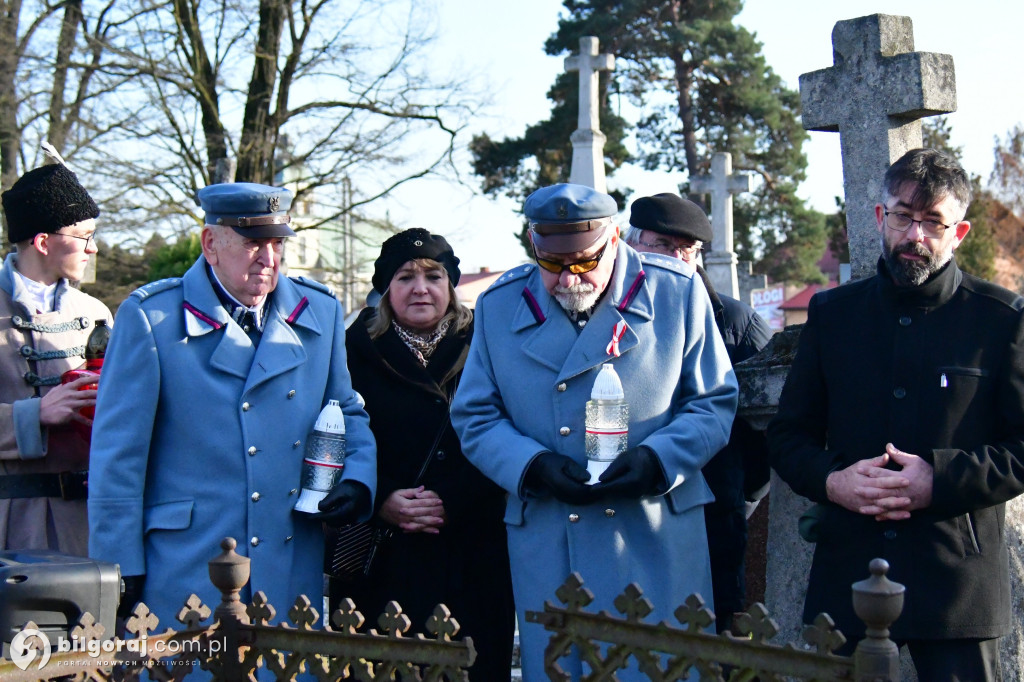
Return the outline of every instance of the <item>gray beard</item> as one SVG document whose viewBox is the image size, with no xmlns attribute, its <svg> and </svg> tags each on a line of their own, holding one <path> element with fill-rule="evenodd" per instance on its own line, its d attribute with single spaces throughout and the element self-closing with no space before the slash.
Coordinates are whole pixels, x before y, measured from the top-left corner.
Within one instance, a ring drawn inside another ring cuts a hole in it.
<svg viewBox="0 0 1024 682">
<path fill-rule="evenodd" d="M 943 254 L 928 251 L 924 246 L 911 242 L 905 243 L 893 249 L 889 249 L 883 238 L 882 248 L 884 260 L 889 273 L 896 285 L 905 287 L 920 286 L 947 263 L 952 256 L 943 258 Z M 925 260 L 913 261 L 899 258 L 899 253 L 908 253 L 921 256 Z"/>
<path fill-rule="evenodd" d="M 582 283 L 569 287 L 555 286 L 553 295 L 561 306 L 570 313 L 579 313 L 588 311 L 594 306 L 600 294 L 593 285 L 586 283 Z"/>
</svg>

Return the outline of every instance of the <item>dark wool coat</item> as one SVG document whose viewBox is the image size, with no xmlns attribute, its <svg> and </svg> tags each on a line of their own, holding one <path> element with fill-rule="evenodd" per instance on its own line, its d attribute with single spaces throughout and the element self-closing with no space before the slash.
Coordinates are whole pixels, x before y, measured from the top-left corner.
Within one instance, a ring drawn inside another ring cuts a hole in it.
<svg viewBox="0 0 1024 682">
<path fill-rule="evenodd" d="M 366 308 L 348 330 L 346 343 L 353 386 L 364 398 L 378 449 L 377 511 L 394 490 L 411 487 L 442 424 L 446 428 L 421 484 L 437 493 L 443 501 L 448 521 L 438 535 L 396 531 L 380 555 L 370 579 L 345 589 L 369 623 L 374 623 L 389 599 L 398 601 L 412 622 L 412 631 L 425 632 L 425 624 L 438 602 L 447 605 L 462 628 L 458 635 L 472 637 L 478 656 L 469 676 L 475 681 L 508 680 L 510 673 L 514 613 L 504 517 L 505 493 L 465 459 L 449 418 L 449 403 L 457 387 L 468 352 L 473 327 L 445 337 L 435 351 L 424 369 L 392 328 L 373 341 L 365 328 L 375 311 Z"/>
<path fill-rule="evenodd" d="M 705 507 L 706 516 L 724 516 L 745 508 L 746 499 L 768 482 L 769 474 L 766 445 L 763 433 L 754 430 L 744 419 L 734 419 L 729 443 L 706 464 L 702 471 L 708 484 L 715 496 L 715 501 Z M 770 342 L 773 332 L 752 307 L 734 298 L 709 290 L 713 313 L 730 359 L 733 365 L 753 357 Z M 709 533 L 709 543 L 714 541 Z"/>
<path fill-rule="evenodd" d="M 754 430 L 744 419 L 737 418 L 733 422 L 728 444 L 703 467 L 702 472 L 716 499 L 704 508 L 716 615 L 716 628 L 720 633 L 731 627 L 733 614 L 746 610 L 744 563 L 748 537 L 747 522 L 747 499 L 757 500 L 766 493 L 770 472 L 764 432 Z M 703 269 L 698 267 L 697 271 L 707 287 L 716 324 L 723 340 L 730 360 L 734 365 L 756 355 L 771 339 L 772 331 L 750 305 L 731 297 L 717 293 Z"/>
<path fill-rule="evenodd" d="M 781 397 L 779 412 L 768 429 L 771 464 L 797 493 L 824 505 L 804 609 L 804 622 L 827 610 L 843 632 L 860 637 L 865 629 L 852 612 L 850 584 L 866 577 L 869 560 L 880 556 L 890 562 L 889 578 L 906 585 L 905 608 L 892 629 L 893 639 L 993 638 L 1009 632 L 1010 590 L 1007 544 L 1004 532 L 1004 503 L 1024 490 L 1024 300 L 1011 292 L 961 272 L 953 261 L 919 288 L 897 289 L 880 261 L 878 276 L 819 293 L 812 300 L 796 358 Z M 828 503 L 824 481 L 830 472 L 883 453 L 887 442 L 927 460 L 934 468 L 932 506 L 912 513 L 910 520 L 881 522 Z"/>
</svg>

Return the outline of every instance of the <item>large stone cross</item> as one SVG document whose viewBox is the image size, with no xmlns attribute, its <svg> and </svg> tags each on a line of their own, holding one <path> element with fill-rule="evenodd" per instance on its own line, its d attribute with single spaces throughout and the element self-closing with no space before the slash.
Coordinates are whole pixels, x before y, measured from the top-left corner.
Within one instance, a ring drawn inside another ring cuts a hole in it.
<svg viewBox="0 0 1024 682">
<path fill-rule="evenodd" d="M 606 193 L 603 150 L 606 137 L 599 129 L 599 72 L 614 70 L 615 58 L 610 54 L 599 54 L 597 37 L 587 36 L 579 39 L 580 53 L 566 58 L 564 64 L 566 72 L 579 72 L 579 101 L 578 128 L 571 136 L 573 151 L 570 182 L 587 186 Z"/>
<path fill-rule="evenodd" d="M 732 195 L 752 191 L 752 179 L 749 175 L 732 173 L 732 155 L 726 151 L 713 154 L 710 174 L 690 178 L 690 192 L 699 194 L 710 193 L 712 198 L 711 220 L 713 232 L 712 249 L 704 254 L 704 265 L 716 291 L 738 299 L 740 295 L 737 268 L 737 257 L 734 249 L 733 228 Z"/>
<path fill-rule="evenodd" d="M 882 201 L 882 180 L 887 167 L 909 150 L 923 145 L 919 118 L 956 111 L 955 73 L 952 57 L 946 54 L 914 52 L 913 28 L 910 17 L 878 14 L 837 22 L 832 32 L 834 63 L 832 67 L 800 75 L 800 85 L 803 125 L 806 129 L 840 133 L 852 278 L 857 279 L 873 275 L 880 249 L 873 206 Z"/>
</svg>

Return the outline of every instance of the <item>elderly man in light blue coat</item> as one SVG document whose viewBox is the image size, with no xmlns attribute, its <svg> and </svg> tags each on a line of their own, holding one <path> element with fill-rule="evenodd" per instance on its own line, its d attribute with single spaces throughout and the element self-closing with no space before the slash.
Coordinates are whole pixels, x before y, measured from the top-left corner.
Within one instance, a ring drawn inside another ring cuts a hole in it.
<svg viewBox="0 0 1024 682">
<path fill-rule="evenodd" d="M 737 386 L 724 345 L 717 333 L 707 293 L 692 268 L 677 260 L 658 257 L 644 258 L 621 242 L 611 217 L 618 210 L 611 197 L 580 185 L 557 185 L 536 191 L 525 203 L 537 263 L 506 272 L 477 302 L 475 335 L 452 414 L 468 458 L 509 493 L 506 516 L 513 581 L 521 637 L 524 680 L 547 680 L 543 667 L 548 633 L 525 619 L 525 610 L 540 610 L 572 571 L 579 572 L 596 598 L 592 608 L 614 611 L 613 599 L 631 582 L 639 584 L 655 607 L 649 621 L 671 620 L 674 609 L 695 591 L 710 603 L 712 595 L 703 506 L 713 498 L 699 470 L 727 441 L 736 407 Z M 584 416 L 595 378 L 605 362 L 612 363 L 620 378 L 630 409 L 628 446 L 592 486 L 587 483 Z M 559 663 L 575 680 L 583 673 L 580 661 L 570 656 Z"/>
<path fill-rule="evenodd" d="M 290 193 L 283 189 L 247 183 L 209 186 L 198 194 L 207 215 L 202 235 L 203 254 L 182 278 L 159 281 L 134 292 L 121 306 L 103 370 L 94 431 L 89 490 L 90 556 L 119 563 L 126 585 L 125 608 L 141 598 L 161 620 L 161 628 L 179 626 L 175 619 L 189 593 L 196 592 L 211 609 L 220 600 L 208 577 L 207 562 L 218 553 L 220 540 L 229 535 L 238 541 L 238 552 L 251 558 L 251 578 L 242 600 L 261 589 L 280 613 L 286 612 L 299 594 L 306 594 L 318 609 L 322 598 L 323 535 L 320 518 L 292 510 L 299 494 L 304 446 L 320 410 L 331 398 L 340 401 L 347 428 L 347 453 L 343 478 L 320 509 L 331 509 L 326 520 L 334 523 L 369 516 L 376 479 L 375 446 L 361 402 L 352 389 L 346 365 L 343 314 L 338 302 L 322 284 L 278 276 L 285 236 L 294 234 L 287 225 Z"/>
</svg>

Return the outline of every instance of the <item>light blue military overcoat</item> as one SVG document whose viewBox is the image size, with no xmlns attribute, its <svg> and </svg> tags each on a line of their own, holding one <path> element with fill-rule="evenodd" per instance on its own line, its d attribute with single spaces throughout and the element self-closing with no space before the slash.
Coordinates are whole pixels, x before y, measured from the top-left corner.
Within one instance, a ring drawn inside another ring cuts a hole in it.
<svg viewBox="0 0 1024 682">
<path fill-rule="evenodd" d="M 181 279 L 163 280 L 136 291 L 121 305 L 103 369 L 93 438 L 89 488 L 90 556 L 119 563 L 123 575 L 146 574 L 144 600 L 165 626 L 178 627 L 175 616 L 193 590 L 213 609 L 220 597 L 209 581 L 207 562 L 220 551 L 219 544 L 226 535 L 238 539 L 238 552 L 251 558 L 251 587 L 241 594 L 245 602 L 256 589 L 265 592 L 279 614 L 286 613 L 298 594 L 307 594 L 317 609 L 321 606 L 323 541 L 321 524 L 294 510 L 306 440 L 323 405 L 330 399 L 340 400 L 347 426 L 347 455 L 344 477 L 364 483 L 373 493 L 376 480 L 375 445 L 358 395 L 352 390 L 346 362 L 342 308 L 325 287 L 311 282 L 281 277 L 271 299 L 269 314 L 258 348 L 229 316 L 210 284 L 202 256 Z"/>
<path fill-rule="evenodd" d="M 727 442 L 736 407 L 737 389 L 731 365 L 715 325 L 706 289 L 688 265 L 663 257 L 644 258 L 620 242 L 611 282 L 588 323 L 578 334 L 556 300 L 547 293 L 535 265 L 522 266 L 503 275 L 477 302 L 475 334 L 452 413 L 468 459 L 510 493 L 505 516 L 523 656 L 524 680 L 543 680 L 543 653 L 549 636 L 541 626 L 527 623 L 523 612 L 541 609 L 573 570 L 580 573 L 596 599 L 590 608 L 614 611 L 613 600 L 630 582 L 637 582 L 656 608 L 648 621 L 668 620 L 689 594 L 697 591 L 710 604 L 712 592 L 702 505 L 714 499 L 699 470 Z M 639 499 L 610 499 L 594 505 L 574 506 L 549 498 L 523 497 L 523 477 L 528 465 L 542 450 L 570 456 L 585 467 L 584 413 L 597 374 L 603 362 L 611 362 L 620 376 L 630 409 L 629 446 L 645 444 L 657 454 L 670 486 L 666 494 Z M 617 322 L 626 322 L 619 358 L 608 355 L 607 348 Z M 578 680 L 580 663 L 570 658 L 560 664 Z"/>
</svg>

